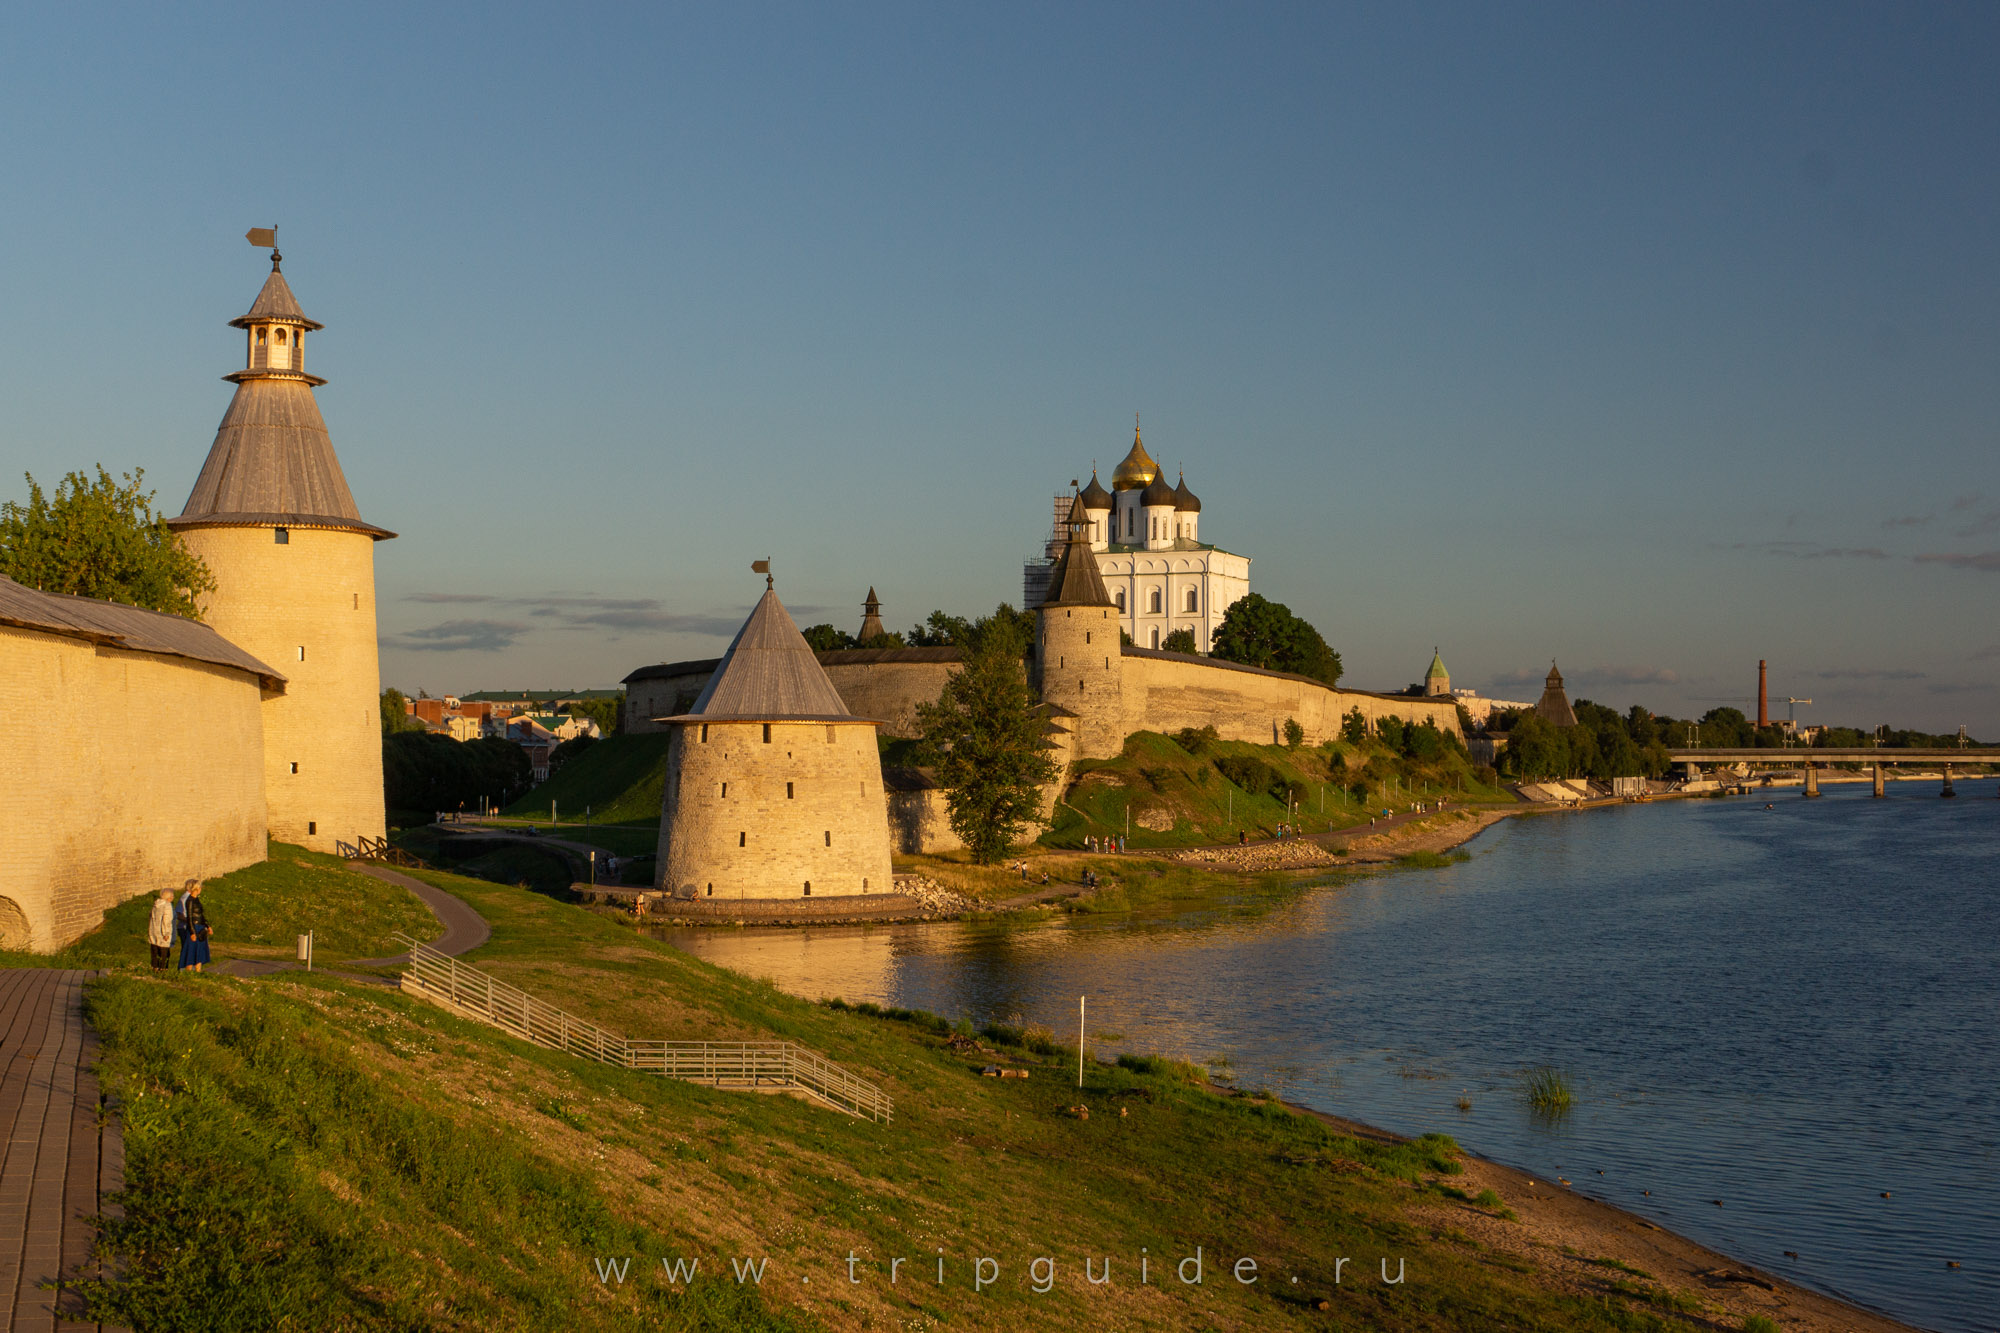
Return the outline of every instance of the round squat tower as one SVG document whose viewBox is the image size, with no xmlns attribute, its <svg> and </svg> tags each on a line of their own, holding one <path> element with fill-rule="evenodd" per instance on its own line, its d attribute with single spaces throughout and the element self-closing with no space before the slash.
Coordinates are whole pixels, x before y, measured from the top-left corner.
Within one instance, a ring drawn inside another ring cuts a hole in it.
<svg viewBox="0 0 2000 1333">
<path fill-rule="evenodd" d="M 304 316 L 280 270 L 281 255 L 273 251 L 271 273 L 249 312 L 230 323 L 246 332 L 246 368 L 225 376 L 237 388 L 181 516 L 167 521 L 213 573 L 217 586 L 203 604 L 204 620 L 221 635 L 284 674 L 286 687 L 266 695 L 262 711 L 270 837 L 320 851 L 385 833 L 373 546 L 395 534 L 361 520 L 312 392 L 326 381 L 304 371 L 303 335 L 324 327 Z"/>
<path fill-rule="evenodd" d="M 721 899 L 813 898 L 893 893 L 889 831 L 875 721 L 853 717 L 775 593 L 769 586 L 687 714 L 671 717 L 658 853 L 659 887 L 682 898 Z"/>
</svg>

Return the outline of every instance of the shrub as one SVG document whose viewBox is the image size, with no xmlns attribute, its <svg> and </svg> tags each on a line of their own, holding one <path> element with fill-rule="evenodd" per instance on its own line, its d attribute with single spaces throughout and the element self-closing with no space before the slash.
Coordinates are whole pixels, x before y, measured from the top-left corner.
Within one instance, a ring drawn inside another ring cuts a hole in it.
<svg viewBox="0 0 2000 1333">
<path fill-rule="evenodd" d="M 1303 726 L 1294 718 L 1287 718 L 1283 727 L 1284 744 L 1289 748 L 1296 749 L 1303 743 L 1305 734 Z"/>
<path fill-rule="evenodd" d="M 1198 757 L 1208 751 L 1219 739 L 1219 734 L 1214 726 L 1210 725 L 1199 728 L 1185 728 L 1176 733 L 1174 738 L 1177 744 L 1191 756 Z"/>
<path fill-rule="evenodd" d="M 1271 765 L 1254 755 L 1231 755 L 1217 758 L 1214 762 L 1216 768 L 1227 779 L 1253 796 L 1266 794 L 1283 787 L 1283 779 Z"/>
</svg>

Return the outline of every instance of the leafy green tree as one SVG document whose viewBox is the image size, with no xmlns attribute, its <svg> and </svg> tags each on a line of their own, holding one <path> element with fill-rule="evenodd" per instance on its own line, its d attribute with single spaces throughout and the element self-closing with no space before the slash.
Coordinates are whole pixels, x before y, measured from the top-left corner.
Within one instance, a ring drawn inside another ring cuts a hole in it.
<svg viewBox="0 0 2000 1333">
<path fill-rule="evenodd" d="M 533 768 L 521 746 L 499 738 L 485 738 L 459 743 L 445 735 L 406 730 L 383 738 L 385 805 L 405 819 L 429 817 L 433 812 L 476 808 L 482 798 L 502 805 L 529 787 Z"/>
<path fill-rule="evenodd" d="M 380 697 L 381 729 L 385 736 L 417 728 L 417 721 L 410 715 L 407 705 L 407 696 L 393 687 L 383 691 Z"/>
<path fill-rule="evenodd" d="M 574 759 L 599 743 L 598 738 L 585 734 L 572 737 L 559 743 L 551 752 L 549 758 L 549 767 L 552 774 Z"/>
<path fill-rule="evenodd" d="M 76 471 L 65 476 L 51 499 L 28 474 L 28 503 L 0 502 L 0 574 L 37 590 L 101 599 L 200 620 L 199 599 L 217 586 L 211 572 L 152 508 L 153 492 L 143 490 L 143 468 L 125 475 L 121 485 L 99 464 L 95 483 Z"/>
<path fill-rule="evenodd" d="M 1339 654 L 1331 650 L 1314 626 L 1291 613 L 1289 608 L 1252 592 L 1229 606 L 1212 640 L 1211 656 L 1251 666 L 1303 675 L 1334 687 L 1344 672 Z"/>
<path fill-rule="evenodd" d="M 1009 617 L 988 624 L 934 703 L 918 704 L 919 759 L 936 768 L 938 782 L 945 788 L 950 825 L 979 863 L 999 861 L 1039 813 L 1041 788 L 1058 775 L 1043 746 L 1042 723 L 1033 708 L 1022 660 L 1027 642 L 1018 625 Z"/>
<path fill-rule="evenodd" d="M 999 631 L 1020 645 L 1022 653 L 1033 640 L 1035 625 L 1034 612 L 1018 610 L 1006 603 L 1000 603 L 990 615 L 971 620 L 938 610 L 931 613 L 924 622 L 912 627 L 907 637 L 909 647 L 957 647 L 976 652 L 989 635 Z"/>
<path fill-rule="evenodd" d="M 578 700 L 568 706 L 569 716 L 588 719 L 596 723 L 601 734 L 605 736 L 613 735 L 618 731 L 622 709 L 618 700 L 611 699 Z"/>
<path fill-rule="evenodd" d="M 1303 743 L 1305 734 L 1303 726 L 1294 718 L 1288 717 L 1283 726 L 1283 732 L 1284 742 L 1287 748 L 1296 749 Z"/>
<path fill-rule="evenodd" d="M 886 631 L 882 633 L 855 640 L 854 646 L 861 649 L 874 650 L 902 648 L 907 646 L 903 635 L 898 632 Z"/>
<path fill-rule="evenodd" d="M 1368 724 L 1359 707 L 1350 709 L 1343 719 L 1341 725 L 1341 733 L 1342 739 L 1353 745 L 1361 745 L 1368 737 Z"/>
<path fill-rule="evenodd" d="M 810 626 L 801 631 L 802 637 L 815 652 L 826 652 L 853 648 L 857 646 L 856 639 L 827 622 Z"/>
<path fill-rule="evenodd" d="M 1195 638 L 1192 629 L 1182 628 L 1173 631 L 1166 636 L 1161 645 L 1164 651 L 1192 654 L 1197 652 Z"/>
</svg>

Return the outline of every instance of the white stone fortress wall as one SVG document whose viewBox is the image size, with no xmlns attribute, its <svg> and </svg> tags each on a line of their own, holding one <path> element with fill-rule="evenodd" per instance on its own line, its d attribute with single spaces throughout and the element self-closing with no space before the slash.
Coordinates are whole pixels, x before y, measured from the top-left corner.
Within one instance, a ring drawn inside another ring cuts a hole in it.
<svg viewBox="0 0 2000 1333">
<path fill-rule="evenodd" d="M 266 854 L 262 685 L 255 673 L 180 657 L 125 650 L 64 635 L 0 626 L 0 706 L 16 723 L 0 784 L 0 948 L 53 952 L 99 925 L 105 910 L 133 896 L 219 875 L 263 859 Z"/>
</svg>

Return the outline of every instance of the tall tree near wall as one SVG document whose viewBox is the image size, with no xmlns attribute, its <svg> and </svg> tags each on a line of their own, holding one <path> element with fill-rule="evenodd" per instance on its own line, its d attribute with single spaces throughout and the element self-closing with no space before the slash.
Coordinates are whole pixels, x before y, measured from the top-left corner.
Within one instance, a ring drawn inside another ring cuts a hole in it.
<svg viewBox="0 0 2000 1333">
<path fill-rule="evenodd" d="M 950 826 L 979 863 L 998 861 L 1033 822 L 1038 812 L 1040 788 L 1055 778 L 1057 769 L 1045 752 L 1041 718 L 1034 712 L 1022 661 L 1026 644 L 1015 623 L 994 621 L 965 658 L 961 669 L 949 678 L 935 703 L 918 705 L 919 760 L 936 768 L 938 781 L 946 790 Z"/>
<path fill-rule="evenodd" d="M 1317 630 L 1308 622 L 1292 614 L 1288 607 L 1251 592 L 1229 606 L 1211 642 L 1211 656 L 1255 667 L 1298 674 L 1335 686 L 1344 672 L 1339 654 L 1331 650 Z"/>
<path fill-rule="evenodd" d="M 153 492 L 143 490 L 143 468 L 124 475 L 122 485 L 99 464 L 95 483 L 76 471 L 65 476 L 51 499 L 29 474 L 27 505 L 10 500 L 0 503 L 0 574 L 40 591 L 96 598 L 200 620 L 199 597 L 217 587 L 211 572 L 152 509 Z"/>
</svg>

